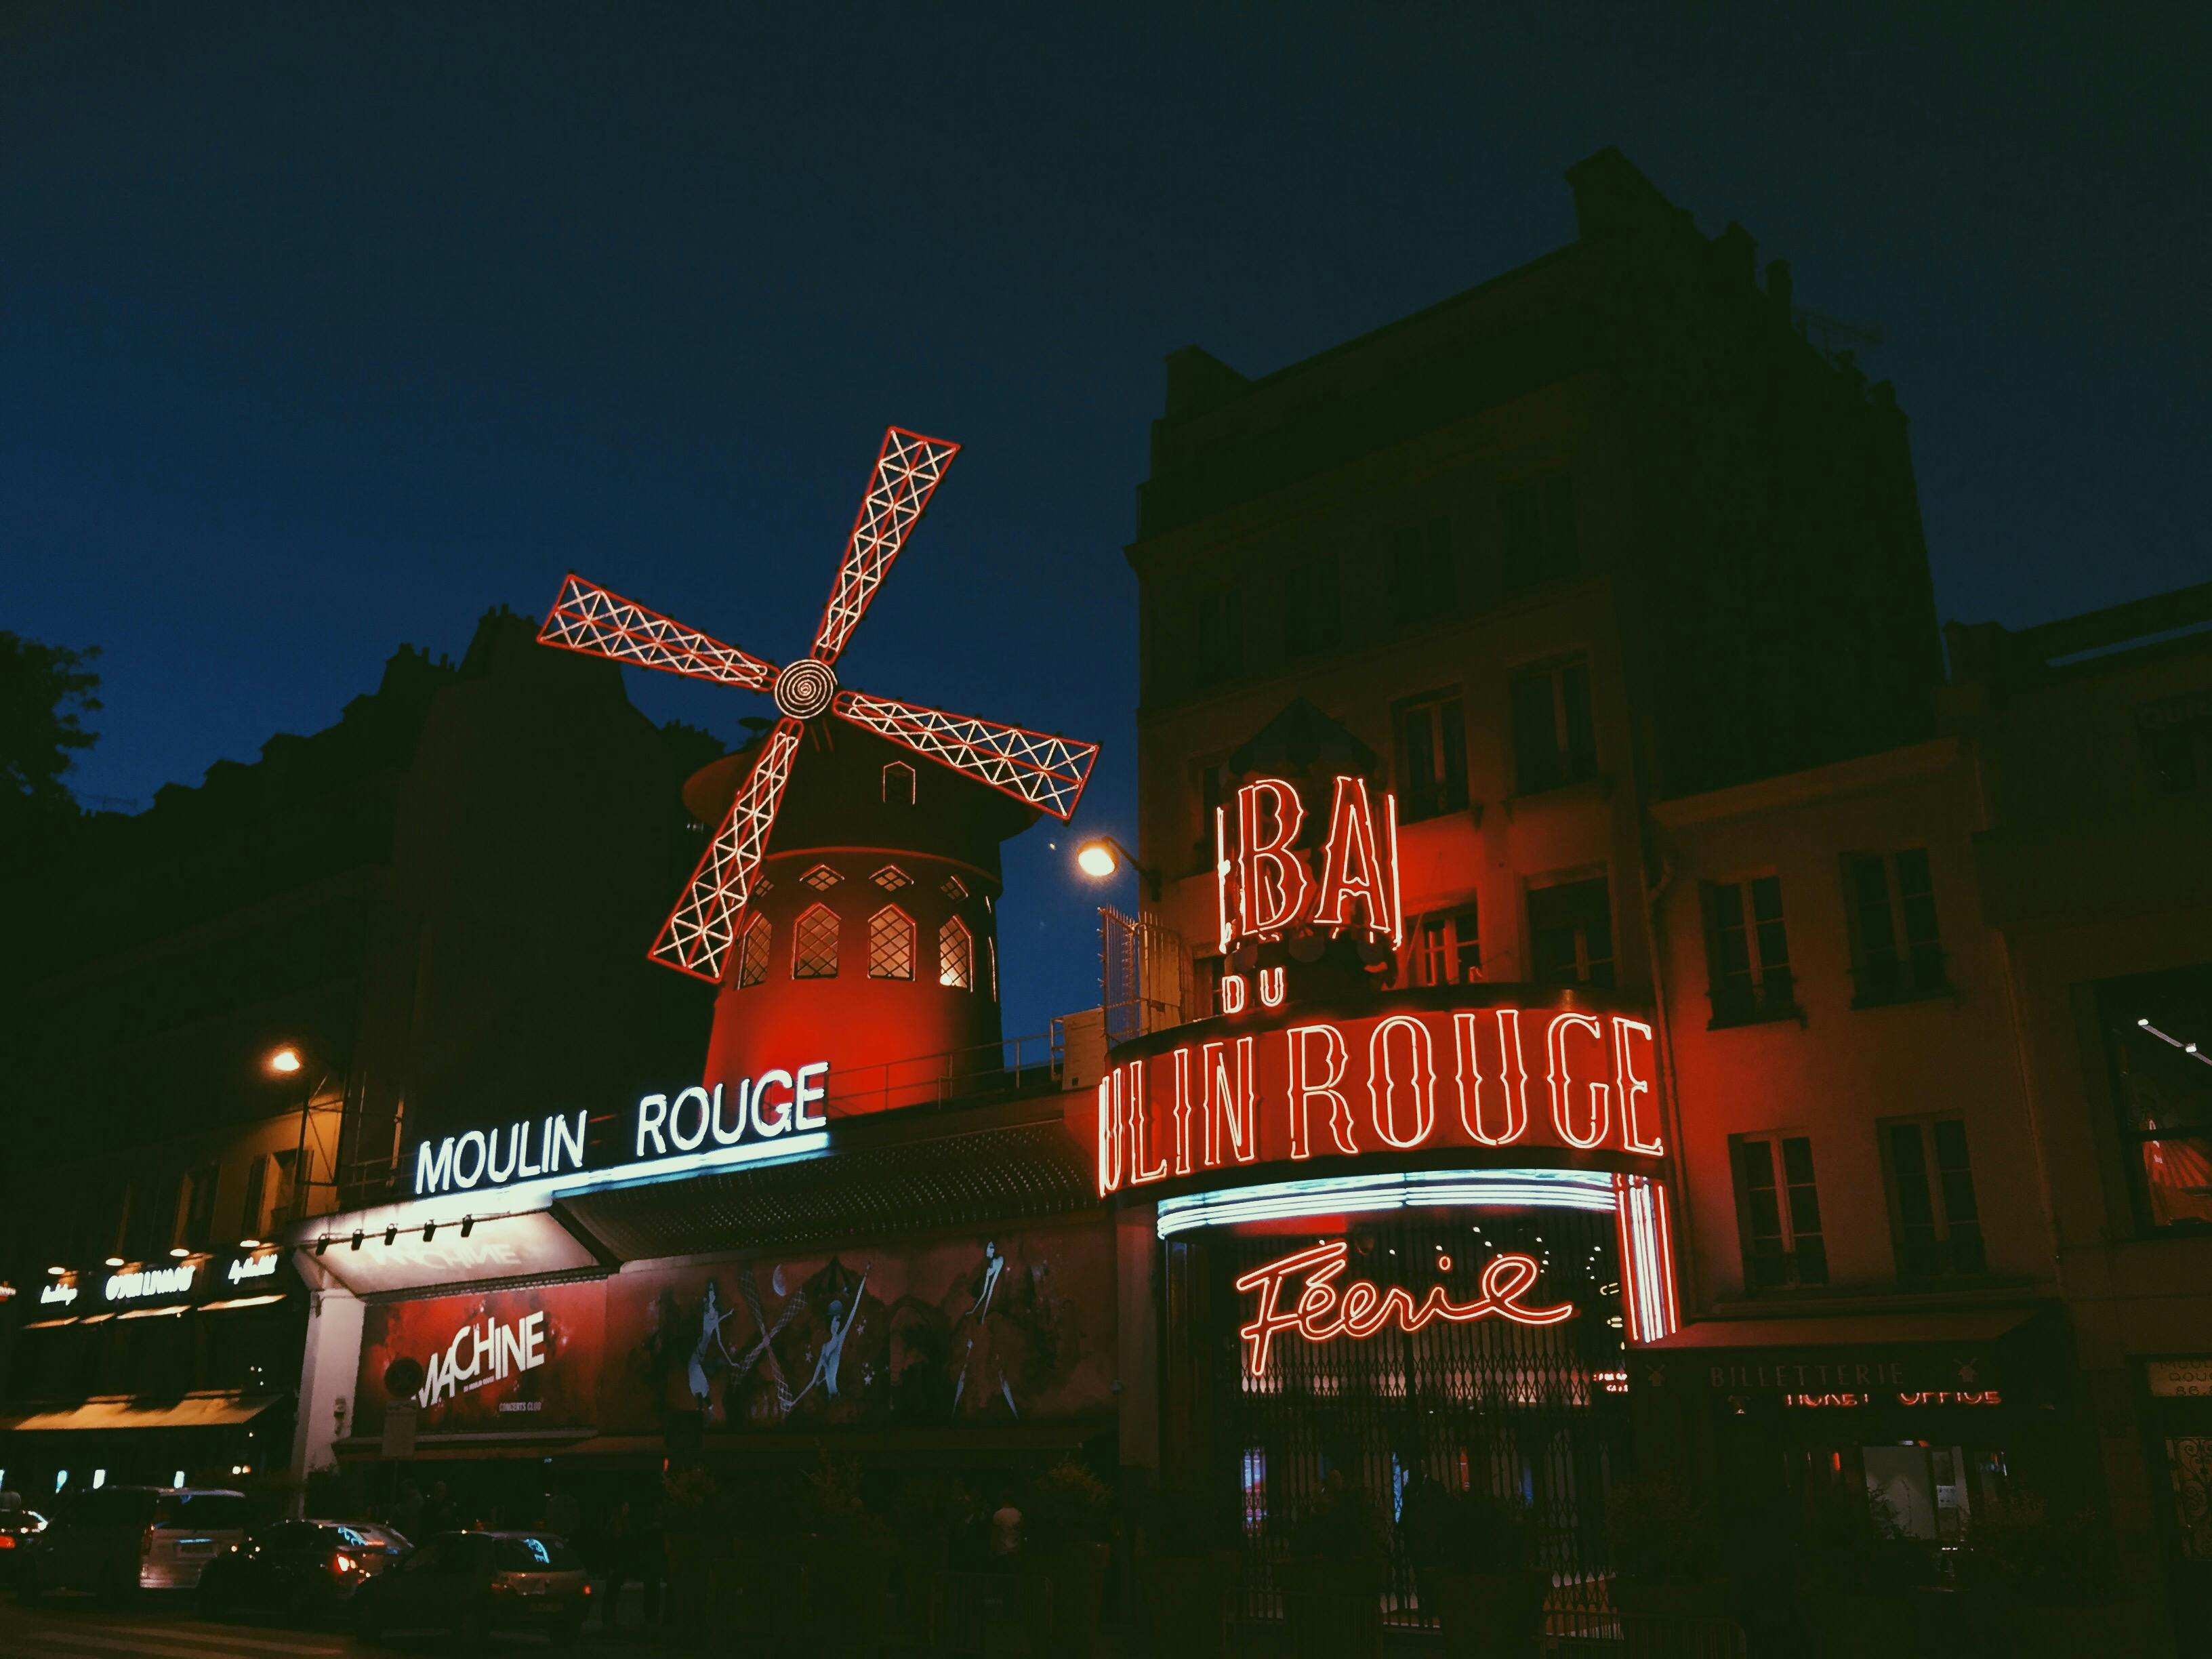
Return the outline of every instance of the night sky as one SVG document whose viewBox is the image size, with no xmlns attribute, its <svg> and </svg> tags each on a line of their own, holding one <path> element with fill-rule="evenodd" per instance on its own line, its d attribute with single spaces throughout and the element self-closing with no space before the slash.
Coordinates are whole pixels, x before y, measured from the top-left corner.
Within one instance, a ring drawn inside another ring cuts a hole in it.
<svg viewBox="0 0 2212 1659">
<path fill-rule="evenodd" d="M 845 660 L 848 684 L 1103 740 L 1109 747 L 1079 824 L 1133 830 L 1133 582 L 1122 559 L 1167 350 L 1196 342 L 1249 374 L 1273 369 L 1474 284 L 1572 236 L 1564 167 L 1613 143 L 1711 232 L 1734 217 L 1795 270 L 1798 302 L 1882 338 L 1862 360 L 1898 383 L 1912 438 L 1942 615 L 2022 624 L 2204 579 L 2206 550 L 2208 24 L 2203 8 L 1837 7 L 1698 6 L 1695 23 L 1581 5 L 1188 9 L 760 6 L 15 3 L 0 19 L 0 629 L 105 650 L 101 741 L 71 780 L 94 805 L 134 805 L 281 731 L 326 726 L 403 640 L 458 656 L 487 606 L 542 613 L 569 567 L 779 661 L 808 640 L 883 426 L 894 421 L 968 446 Z M 1067 870 L 1068 836 L 1044 826 L 1012 848 L 1005 933 L 1009 1034 L 1097 1000 L 1091 889 Z M 633 673 L 640 706 L 735 738 L 767 700 Z"/>
</svg>

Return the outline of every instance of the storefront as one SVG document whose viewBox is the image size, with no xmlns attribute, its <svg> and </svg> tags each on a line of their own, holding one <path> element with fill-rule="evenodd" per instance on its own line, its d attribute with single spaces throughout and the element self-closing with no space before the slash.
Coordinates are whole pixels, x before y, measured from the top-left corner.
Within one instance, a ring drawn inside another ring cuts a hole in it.
<svg viewBox="0 0 2212 1659">
<path fill-rule="evenodd" d="M 1314 1553 L 1307 1529 L 1326 1496 L 1365 1506 L 1387 1543 L 1389 1614 L 1414 1616 L 1419 1522 L 1449 1494 L 1506 1500 L 1527 1514 L 1559 1610 L 1602 1605 L 1607 1492 L 1629 1472 L 1629 1344 L 1663 1338 L 1675 1327 L 1662 1103 L 1650 1010 L 1610 992 L 1498 983 L 1382 989 L 1396 928 L 1395 823 L 1387 795 L 1372 806 L 1361 779 L 1248 783 L 1221 836 L 1221 1014 L 1118 1046 L 1097 1096 L 1097 1184 L 1154 1237 L 1164 1344 L 1158 1465 L 1162 1515 L 1243 1552 L 1244 1617 L 1279 1613 L 1286 1560 Z"/>
<path fill-rule="evenodd" d="M 282 1480 L 293 1431 L 292 1388 L 299 1370 L 307 1297 L 283 1249 L 267 1246 L 216 1255 L 58 1268 L 7 1303 L 5 1316 L 15 1321 L 7 1405 L 0 1410 L 0 1486 L 21 1492 L 29 1503 L 95 1486 L 131 1484 L 231 1486 L 258 1492 Z"/>
</svg>

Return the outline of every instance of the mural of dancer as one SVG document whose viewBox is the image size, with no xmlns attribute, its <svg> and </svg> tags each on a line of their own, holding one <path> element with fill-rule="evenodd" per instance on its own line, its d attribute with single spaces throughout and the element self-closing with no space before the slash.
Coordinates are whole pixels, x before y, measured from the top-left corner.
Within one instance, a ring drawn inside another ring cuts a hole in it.
<svg viewBox="0 0 2212 1659">
<path fill-rule="evenodd" d="M 1018 1420 L 1022 1414 L 1009 1381 L 1009 1370 L 1017 1370 L 1026 1345 L 1012 1306 L 1017 1291 L 1030 1285 L 1027 1273 L 1016 1273 L 1012 1285 L 1006 1285 L 1007 1261 L 994 1238 L 983 1243 L 983 1258 L 972 1274 L 967 1287 L 969 1307 L 957 1319 L 951 1347 L 957 1364 L 952 1397 L 953 1415 L 981 1415 L 1002 1399 L 1008 1413 Z"/>
<path fill-rule="evenodd" d="M 861 1302 L 872 1263 L 862 1273 L 852 1296 L 849 1310 L 842 1299 L 832 1299 L 829 1304 L 829 1329 L 810 1380 L 794 1401 L 805 1399 L 817 1385 L 823 1387 L 827 1396 L 833 1401 L 840 1397 L 839 1373 L 847 1338 L 860 1318 Z"/>
<path fill-rule="evenodd" d="M 725 1312 L 720 1308 L 716 1281 L 710 1277 L 706 1282 L 702 1303 L 702 1330 L 687 1364 L 687 1379 L 696 1407 L 704 1417 L 711 1417 L 712 1375 L 708 1369 L 710 1359 L 710 1347 L 720 1355 L 720 1369 L 726 1370 L 733 1364 L 721 1335 L 722 1327 L 735 1311 Z"/>
</svg>

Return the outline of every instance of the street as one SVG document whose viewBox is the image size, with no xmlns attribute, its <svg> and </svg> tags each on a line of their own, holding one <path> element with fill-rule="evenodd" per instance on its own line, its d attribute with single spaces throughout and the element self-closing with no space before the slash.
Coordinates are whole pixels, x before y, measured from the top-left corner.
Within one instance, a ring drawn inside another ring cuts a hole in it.
<svg viewBox="0 0 2212 1659">
<path fill-rule="evenodd" d="M 0 1593 L 0 1654 L 6 1659 L 121 1659 L 122 1656 L 148 1656 L 152 1659 L 325 1659 L 330 1656 L 460 1653 L 460 1638 L 435 1633 L 402 1634 L 371 1644 L 342 1626 L 299 1628 L 272 1620 L 212 1620 L 201 1616 L 191 1596 L 149 1593 L 125 1605 L 115 1606 L 87 1596 L 61 1595 L 35 1606 Z M 636 1650 L 643 1632 L 635 1626 L 612 1638 L 589 1628 L 570 1654 L 588 1655 Z M 542 1637 L 494 1635 L 484 1646 L 499 1652 L 551 1652 Z"/>
</svg>

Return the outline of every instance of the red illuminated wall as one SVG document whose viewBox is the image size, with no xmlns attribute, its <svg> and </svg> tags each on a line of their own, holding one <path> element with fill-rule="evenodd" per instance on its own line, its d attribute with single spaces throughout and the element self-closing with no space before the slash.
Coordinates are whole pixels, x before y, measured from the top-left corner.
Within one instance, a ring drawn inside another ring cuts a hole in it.
<svg viewBox="0 0 2212 1659">
<path fill-rule="evenodd" d="M 769 929 L 765 952 L 750 951 L 743 939 L 732 950 L 719 990 L 704 1080 L 710 1087 L 823 1060 L 830 1062 L 832 1115 L 933 1101 L 948 1070 L 986 1069 L 996 1062 L 968 1052 L 995 1045 L 1000 1035 L 996 987 L 995 903 L 1001 890 L 999 842 L 1036 820 L 1034 810 L 862 732 L 838 729 L 832 745 L 805 753 L 783 803 L 747 915 Z M 872 920 L 890 906 L 912 924 L 910 978 L 872 975 Z M 685 799 L 703 822 L 718 820 L 750 759 L 749 752 L 720 761 L 692 778 Z M 838 925 L 835 975 L 806 978 L 795 971 L 800 924 L 809 912 L 826 912 Z M 967 931 L 967 985 L 943 984 L 939 933 L 949 921 Z M 950 1053 L 963 1055 L 953 1062 L 898 1065 Z M 818 869 L 837 878 L 824 886 L 807 880 Z"/>
<path fill-rule="evenodd" d="M 441 1380 L 449 1360 L 463 1373 L 420 1412 L 418 1433 L 520 1433 L 592 1427 L 597 1419 L 599 1376 L 604 1357 L 604 1285 L 592 1282 L 464 1294 L 371 1305 L 366 1310 L 356 1399 L 356 1431 L 377 1434 L 395 1383 L 415 1382 L 402 1395 L 419 1395 L 434 1371 Z M 403 1361 L 411 1361 L 423 1374 L 411 1380 L 394 1370 Z"/>
</svg>

